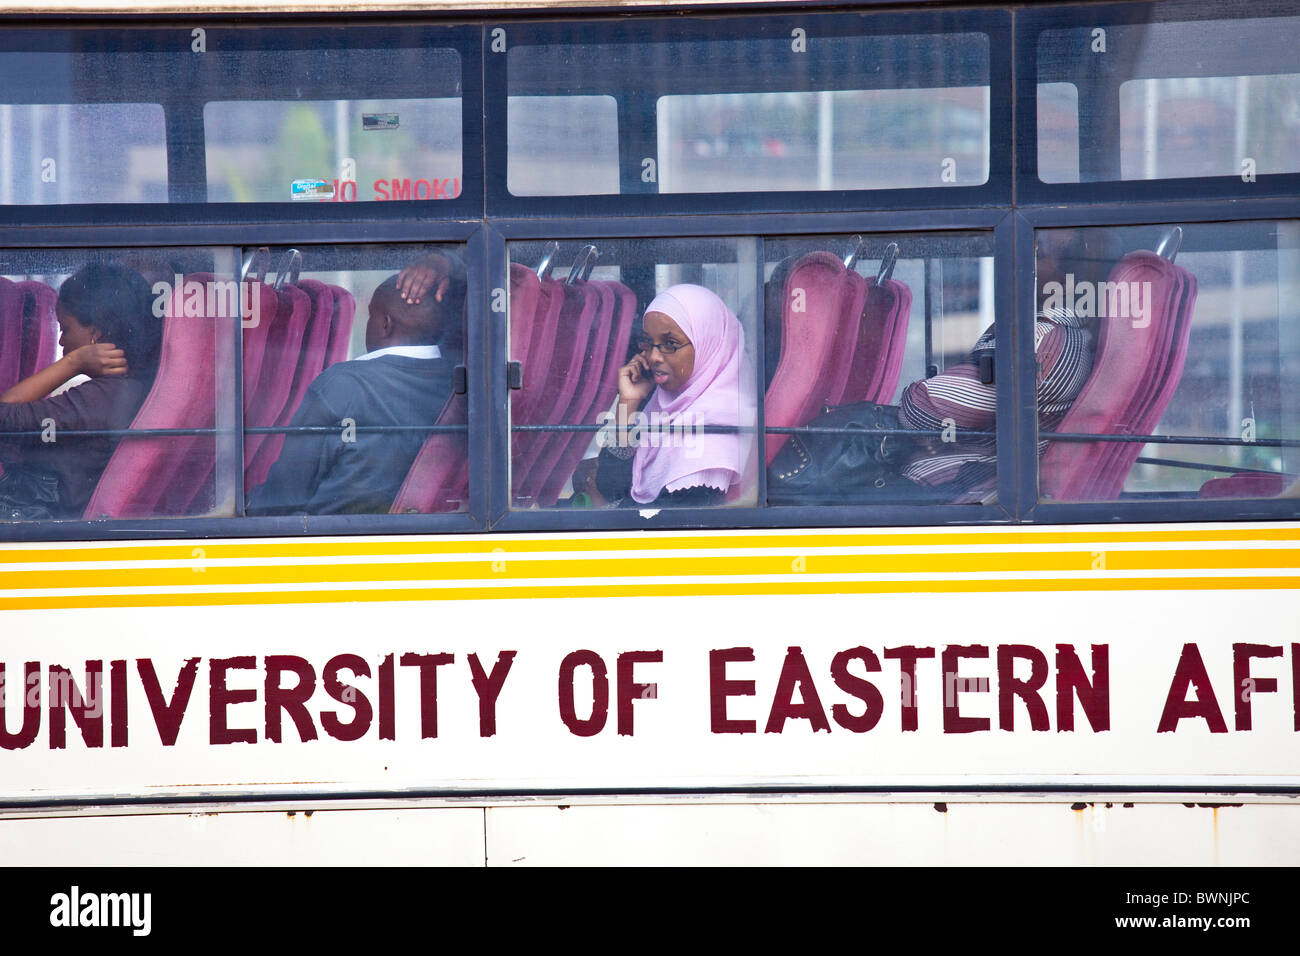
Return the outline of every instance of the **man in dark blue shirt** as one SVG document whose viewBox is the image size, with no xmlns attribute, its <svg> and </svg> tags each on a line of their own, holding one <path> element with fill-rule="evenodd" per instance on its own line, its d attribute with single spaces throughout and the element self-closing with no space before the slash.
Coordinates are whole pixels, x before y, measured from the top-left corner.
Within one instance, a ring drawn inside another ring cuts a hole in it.
<svg viewBox="0 0 1300 956">
<path fill-rule="evenodd" d="M 249 514 L 387 513 L 428 433 L 422 429 L 433 426 L 451 394 L 452 364 L 437 345 L 446 327 L 462 320 L 464 285 L 461 275 L 441 284 L 436 295 L 414 302 L 404 300 L 396 274 L 380 285 L 371 299 L 366 330 L 366 355 L 331 366 L 313 381 L 291 422 L 291 427 L 329 427 L 329 432 L 290 433 L 265 482 L 249 493 Z M 366 431 L 373 426 L 418 426 L 407 431 Z"/>
</svg>

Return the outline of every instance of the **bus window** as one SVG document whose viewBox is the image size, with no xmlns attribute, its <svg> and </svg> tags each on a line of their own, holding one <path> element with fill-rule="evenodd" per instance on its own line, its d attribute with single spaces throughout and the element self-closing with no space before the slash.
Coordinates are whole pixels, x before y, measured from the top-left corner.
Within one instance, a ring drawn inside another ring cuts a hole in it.
<svg viewBox="0 0 1300 956">
<path fill-rule="evenodd" d="M 1062 413 L 1051 407 L 1040 389 L 1040 498 L 1059 501 L 1191 498 L 1260 498 L 1282 495 L 1300 477 L 1300 411 L 1295 386 L 1300 360 L 1296 304 L 1300 286 L 1300 233 L 1295 222 L 1266 222 L 1043 230 L 1037 232 L 1039 312 L 1068 314 L 1093 334 L 1095 346 L 1085 385 L 1073 407 Z M 1089 262 L 1064 262 L 1062 252 L 1082 247 L 1097 251 Z"/>
<path fill-rule="evenodd" d="M 701 192 L 913 188 L 943 184 L 980 185 L 988 179 L 989 100 L 987 86 L 929 89 L 707 94 L 661 97 L 657 106 L 661 192 Z M 951 176 L 944 177 L 944 158 L 950 162 Z"/>
<path fill-rule="evenodd" d="M 149 103 L 81 103 L 17 104 L 2 104 L 0 110 L 0 204 L 46 205 L 76 203 L 159 203 L 167 201 L 167 164 L 164 113 L 161 105 Z"/>
<path fill-rule="evenodd" d="M 243 331 L 244 477 L 249 515 L 458 511 L 468 507 L 467 407 L 456 383 L 456 368 L 464 363 L 465 268 L 460 247 L 368 246 L 246 250 L 250 280 L 274 271 L 274 282 L 261 284 L 267 323 Z"/>
<path fill-rule="evenodd" d="M 670 193 L 713 193 L 977 186 L 990 180 L 990 55 L 988 35 L 982 32 L 910 33 L 866 36 L 843 36 L 845 24 L 809 17 L 793 31 L 770 28 L 750 37 L 685 31 L 681 22 L 647 21 L 638 25 L 634 40 L 623 26 L 606 31 L 607 42 L 588 27 L 579 43 L 560 33 L 553 44 L 530 38 L 516 40 L 507 52 L 510 147 L 508 186 L 514 196 Z M 548 118 L 545 132 L 522 135 L 543 117 Z"/>
<path fill-rule="evenodd" d="M 460 195 L 462 166 L 460 98 L 445 97 L 428 99 L 384 99 L 316 101 L 209 102 L 204 109 L 209 202 L 335 202 L 452 199 Z"/>
<path fill-rule="evenodd" d="M 600 240 L 593 244 L 511 243 L 510 358 L 518 372 L 510 400 L 512 507 L 674 507 L 754 503 L 757 488 L 755 342 L 757 239 Z"/>
<path fill-rule="evenodd" d="M 1232 176 L 1251 183 L 1257 176 L 1300 172 L 1300 157 L 1294 147 L 1300 132 L 1300 74 L 1295 71 L 1294 35 L 1300 26 L 1300 17 L 1223 17 L 1222 5 L 1203 5 L 1210 18 L 1180 22 L 1106 23 L 1096 7 L 1080 9 L 1081 26 L 1067 29 L 1046 29 L 1037 35 L 1039 180 L 1049 183 L 1150 180 Z M 1070 143 L 1075 145 L 1077 162 L 1071 160 Z"/>
<path fill-rule="evenodd" d="M 235 514 L 233 358 L 237 325 L 258 319 L 255 302 L 240 301 L 233 249 L 174 249 L 121 252 L 70 250 L 5 253 L 0 281 L 0 520 L 128 518 Z"/>
<path fill-rule="evenodd" d="M 587 195 L 619 194 L 618 135 L 617 101 L 611 96 L 510 96 L 507 105 L 507 183 L 510 193 L 520 196 L 572 195 L 578 183 Z M 575 141 L 583 145 L 582 149 L 574 149 Z"/>
<path fill-rule="evenodd" d="M 990 237 L 979 234 L 934 236 L 836 236 L 765 240 L 765 414 L 768 504 L 778 505 L 983 503 L 993 501 L 997 485 L 996 438 L 997 389 L 994 376 L 993 258 Z"/>
</svg>

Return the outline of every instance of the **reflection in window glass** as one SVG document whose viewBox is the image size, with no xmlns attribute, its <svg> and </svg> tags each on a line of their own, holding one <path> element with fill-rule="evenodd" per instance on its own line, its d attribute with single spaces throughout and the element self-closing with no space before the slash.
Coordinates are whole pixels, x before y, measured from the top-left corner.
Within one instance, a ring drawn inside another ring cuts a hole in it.
<svg viewBox="0 0 1300 956">
<path fill-rule="evenodd" d="M 1038 170 L 1041 181 L 1054 183 L 1079 181 L 1079 117 L 1078 88 L 1072 83 L 1039 83 L 1037 88 Z"/>
<path fill-rule="evenodd" d="M 1066 309 L 1095 331 L 1096 346 L 1088 381 L 1071 409 L 1052 421 L 1044 411 L 1045 398 L 1040 388 L 1040 417 L 1046 433 L 1062 433 L 1064 438 L 1045 437 L 1040 479 L 1040 496 L 1054 500 L 1114 500 L 1118 498 L 1256 498 L 1277 496 L 1300 476 L 1300 402 L 1296 399 L 1300 360 L 1296 305 L 1300 289 L 1300 234 L 1295 223 L 1192 224 L 1181 227 L 1181 251 L 1170 261 L 1178 236 L 1170 226 L 1040 231 L 1038 259 L 1040 310 Z M 1097 253 L 1084 269 L 1069 267 L 1067 255 L 1085 245 Z M 1107 442 L 1086 441 L 1085 435 L 1115 435 Z"/>
<path fill-rule="evenodd" d="M 167 201 L 167 164 L 164 114 L 161 105 L 145 103 L 109 103 L 101 104 L 0 105 L 0 204 L 155 203 Z"/>
<path fill-rule="evenodd" d="M 234 514 L 233 345 L 241 315 L 232 250 L 173 250 L 9 252 L 0 263 L 0 374 L 0 521 Z"/>
<path fill-rule="evenodd" d="M 372 201 L 450 199 L 460 194 L 462 163 L 460 98 L 308 101 L 209 102 L 204 109 L 209 202 L 341 201 Z"/>
<path fill-rule="evenodd" d="M 456 511 L 468 506 L 467 411 L 464 396 L 454 393 L 453 369 L 463 362 L 465 271 L 460 249 L 370 246 L 362 250 L 311 246 L 307 251 L 282 250 L 250 260 L 250 273 L 256 277 L 274 261 L 278 288 L 261 286 L 263 323 L 243 330 L 245 446 L 244 461 L 249 514 L 321 514 Z M 428 288 L 418 302 L 404 302 L 396 281 L 403 273 L 423 279 Z"/>
<path fill-rule="evenodd" d="M 619 186 L 617 103 L 613 96 L 510 96 L 507 104 L 508 188 L 512 195 L 521 196 L 618 194 Z M 583 146 L 575 150 L 575 142 Z"/>
<path fill-rule="evenodd" d="M 1215 176 L 1240 176 L 1248 159 L 1255 175 L 1300 172 L 1300 155 L 1295 148 L 1300 140 L 1300 74 L 1263 76 L 1172 78 L 1127 81 L 1120 88 L 1122 178 L 1139 180 Z"/>
<path fill-rule="evenodd" d="M 657 105 L 661 192 L 704 192 L 902 188 L 944 185 L 978 185 L 988 181 L 989 99 L 987 86 L 942 89 L 844 90 L 819 92 L 737 93 L 662 97 Z"/>
<path fill-rule="evenodd" d="M 565 242 L 538 275 L 548 249 L 541 243 L 511 243 L 510 356 L 522 366 L 522 387 L 511 392 L 511 483 L 514 508 L 562 505 L 588 508 L 753 505 L 757 490 L 756 448 L 755 315 L 756 240 L 600 240 L 587 252 L 581 243 Z"/>
<path fill-rule="evenodd" d="M 781 30 L 762 36 L 682 39 L 680 23 L 646 21 L 631 42 L 570 42 L 511 46 L 506 56 L 510 119 L 509 187 L 515 195 L 588 195 L 607 192 L 670 193 L 971 186 L 988 180 L 990 122 L 988 37 L 982 33 L 908 34 L 861 36 L 817 35 L 824 26 L 809 22 L 804 50 Z"/>
<path fill-rule="evenodd" d="M 765 345 L 768 500 L 771 504 L 977 503 L 991 500 L 996 491 L 996 390 L 993 380 L 993 263 L 988 236 L 873 237 L 831 237 L 766 241 Z"/>
<path fill-rule="evenodd" d="M 1300 34 L 1300 17 L 1224 19 L 1220 4 L 1202 4 L 1207 20 L 1089 25 L 1040 32 L 1037 53 L 1039 178 L 1045 182 L 1082 182 L 1219 177 L 1250 177 L 1300 171 L 1300 159 L 1294 146 L 1300 139 L 1300 76 L 1295 67 L 1295 46 Z"/>
</svg>

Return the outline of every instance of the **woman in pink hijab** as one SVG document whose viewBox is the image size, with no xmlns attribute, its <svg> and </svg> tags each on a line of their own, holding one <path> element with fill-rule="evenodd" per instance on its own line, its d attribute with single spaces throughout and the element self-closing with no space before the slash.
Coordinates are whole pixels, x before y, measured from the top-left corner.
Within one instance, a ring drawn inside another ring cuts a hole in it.
<svg viewBox="0 0 1300 956">
<path fill-rule="evenodd" d="M 645 505 L 714 505 L 738 498 L 753 470 L 754 385 L 745 356 L 743 329 L 738 319 L 716 294 L 700 286 L 682 283 L 657 294 L 644 314 L 637 355 L 618 371 L 619 402 L 614 434 L 600 454 L 596 484 L 604 498 Z M 735 432 L 706 432 L 705 426 L 739 426 Z"/>
</svg>

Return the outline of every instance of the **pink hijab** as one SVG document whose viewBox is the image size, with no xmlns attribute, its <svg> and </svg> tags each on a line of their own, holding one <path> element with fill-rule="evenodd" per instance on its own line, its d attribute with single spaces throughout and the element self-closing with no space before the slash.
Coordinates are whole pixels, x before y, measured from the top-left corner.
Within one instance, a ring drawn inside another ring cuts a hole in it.
<svg viewBox="0 0 1300 956">
<path fill-rule="evenodd" d="M 739 320 L 715 293 L 698 285 L 680 284 L 659 293 L 645 310 L 668 315 L 680 328 L 694 347 L 694 364 L 691 376 L 677 393 L 657 387 L 642 410 L 651 427 L 644 431 L 633 463 L 632 498 L 642 504 L 654 501 L 669 482 L 706 470 L 726 470 L 730 475 L 728 498 L 735 498 L 753 454 L 754 434 L 705 434 L 697 430 L 702 425 L 737 425 L 751 428 L 755 421 L 752 379 L 744 353 L 744 332 Z M 657 422 L 669 432 L 656 434 L 653 425 Z"/>
</svg>

